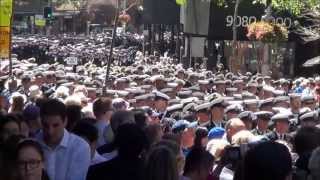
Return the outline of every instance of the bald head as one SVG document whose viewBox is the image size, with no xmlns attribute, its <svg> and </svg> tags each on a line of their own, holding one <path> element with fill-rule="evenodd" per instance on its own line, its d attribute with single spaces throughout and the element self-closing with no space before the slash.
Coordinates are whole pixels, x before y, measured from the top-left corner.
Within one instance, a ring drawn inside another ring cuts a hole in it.
<svg viewBox="0 0 320 180">
<path fill-rule="evenodd" d="M 234 136 L 236 133 L 246 129 L 246 127 L 244 123 L 241 119 L 237 118 L 234 118 L 230 119 L 226 124 L 226 126 L 227 138 L 230 143 L 233 135 Z"/>
</svg>

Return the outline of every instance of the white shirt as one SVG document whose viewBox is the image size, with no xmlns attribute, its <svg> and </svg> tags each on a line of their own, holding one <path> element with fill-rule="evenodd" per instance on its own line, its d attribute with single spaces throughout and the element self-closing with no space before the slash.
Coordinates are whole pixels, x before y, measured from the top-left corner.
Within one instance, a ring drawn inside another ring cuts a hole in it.
<svg viewBox="0 0 320 180">
<path fill-rule="evenodd" d="M 43 132 L 41 131 L 36 137 L 42 148 L 44 152 L 45 158 L 45 168 L 49 176 L 50 180 L 85 180 L 90 163 L 90 149 L 89 144 L 79 137 L 71 133 L 66 130 L 64 130 L 63 138 L 58 146 L 53 149 L 45 144 L 43 140 Z"/>
<path fill-rule="evenodd" d="M 118 156 L 118 152 L 119 151 L 115 150 L 109 153 L 102 154 L 102 155 L 105 159 L 105 161 L 108 161 L 113 159 Z"/>
<path fill-rule="evenodd" d="M 96 151 L 95 152 L 93 159 L 91 161 L 91 165 L 90 163 L 91 166 L 97 164 L 107 161 L 105 160 L 107 159 L 102 156 Z"/>
</svg>

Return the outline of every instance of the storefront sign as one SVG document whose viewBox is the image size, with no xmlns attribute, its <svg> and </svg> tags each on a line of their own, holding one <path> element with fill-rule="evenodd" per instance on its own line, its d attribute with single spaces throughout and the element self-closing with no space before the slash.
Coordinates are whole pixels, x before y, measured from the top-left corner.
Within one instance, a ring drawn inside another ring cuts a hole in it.
<svg viewBox="0 0 320 180">
<path fill-rule="evenodd" d="M 44 17 L 42 16 L 44 15 L 35 15 L 35 25 L 40 27 L 44 27 L 46 25 L 46 21 Z"/>
<path fill-rule="evenodd" d="M 209 39 L 216 40 L 233 40 L 233 26 L 235 22 L 237 29 L 237 40 L 249 40 L 246 36 L 247 32 L 247 26 L 252 23 L 260 21 L 265 14 L 265 9 L 266 7 L 262 4 L 257 3 L 255 4 L 250 0 L 241 1 L 239 7 L 238 16 L 234 19 L 234 4 L 230 4 L 226 7 L 222 7 L 218 6 L 214 3 L 211 3 L 210 15 L 209 30 Z M 289 28 L 293 25 L 294 21 L 291 17 L 287 16 L 277 15 L 273 14 L 272 22 L 276 23 L 281 24 Z"/>
<path fill-rule="evenodd" d="M 67 65 L 74 66 L 78 65 L 78 58 L 76 57 L 67 57 L 66 60 Z"/>
<path fill-rule="evenodd" d="M 0 27 L 0 58 L 9 58 L 10 46 L 10 28 L 8 27 Z"/>
<path fill-rule="evenodd" d="M 10 26 L 12 11 L 12 0 L 0 0 L 0 26 L 8 26 L 8 27 Z"/>
</svg>

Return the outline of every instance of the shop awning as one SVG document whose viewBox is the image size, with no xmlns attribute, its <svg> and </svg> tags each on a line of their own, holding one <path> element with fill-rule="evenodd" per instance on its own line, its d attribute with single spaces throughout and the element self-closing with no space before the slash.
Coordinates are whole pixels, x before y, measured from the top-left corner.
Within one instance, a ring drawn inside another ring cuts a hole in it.
<svg viewBox="0 0 320 180">
<path fill-rule="evenodd" d="M 316 57 L 308 60 L 302 65 L 305 67 L 312 67 L 318 65 L 320 65 L 320 56 L 318 56 Z"/>
</svg>

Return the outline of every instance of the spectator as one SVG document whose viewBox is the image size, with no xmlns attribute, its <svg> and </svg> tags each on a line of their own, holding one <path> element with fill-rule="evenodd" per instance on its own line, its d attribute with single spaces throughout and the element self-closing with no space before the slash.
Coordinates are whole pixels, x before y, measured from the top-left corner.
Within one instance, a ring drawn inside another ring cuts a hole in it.
<svg viewBox="0 0 320 180">
<path fill-rule="evenodd" d="M 76 124 L 82 117 L 81 106 L 75 105 L 70 105 L 66 106 L 67 121 L 67 125 L 66 128 L 68 131 L 72 131 L 72 130 Z"/>
<path fill-rule="evenodd" d="M 232 118 L 234 119 L 230 119 L 226 124 L 226 138 L 231 144 L 232 140 L 232 136 L 233 136 L 238 132 L 242 130 L 245 130 L 246 128 L 245 124 L 238 118 Z"/>
<path fill-rule="evenodd" d="M 6 141 L 11 135 L 19 135 L 20 133 L 20 125 L 17 119 L 9 116 L 5 116 L 0 122 L 0 132 L 1 136 L 0 137 L 0 142 L 2 143 Z"/>
<path fill-rule="evenodd" d="M 243 180 L 285 180 L 289 179 L 292 172 L 292 162 L 290 154 L 286 146 L 275 142 L 264 142 L 259 144 L 255 147 L 249 150 L 246 155 L 244 160 L 243 175 Z"/>
<path fill-rule="evenodd" d="M 18 170 L 18 179 L 21 180 L 49 180 L 49 178 L 44 170 L 45 164 L 44 154 L 41 148 L 40 144 L 33 140 L 25 140 L 18 144 L 16 151 L 16 163 Z"/>
<path fill-rule="evenodd" d="M 96 128 L 91 122 L 95 121 L 95 120 L 87 118 L 88 119 L 83 119 L 75 124 L 75 125 L 72 132 L 81 137 L 86 141 L 87 141 L 90 146 L 91 150 L 91 166 L 97 164 L 98 164 L 103 162 L 107 160 L 99 154 L 96 150 L 97 146 L 98 135 L 98 131 Z"/>
<path fill-rule="evenodd" d="M 45 167 L 51 180 L 84 180 L 86 177 L 87 171 L 90 164 L 90 148 L 87 142 L 75 135 L 69 132 L 64 128 L 66 124 L 66 106 L 61 102 L 55 99 L 50 99 L 42 105 L 40 112 L 41 119 L 43 126 L 43 131 L 38 134 L 36 138 L 40 143 L 42 148 L 45 153 L 45 158 L 46 162 Z"/>
<path fill-rule="evenodd" d="M 106 179 L 110 179 L 125 180 L 129 179 L 134 180 L 138 180 L 142 179 L 143 173 L 143 161 L 141 157 L 142 153 L 146 150 L 147 144 L 147 140 L 145 135 L 143 131 L 135 124 L 125 124 L 120 126 L 117 130 L 115 138 L 115 145 L 118 151 L 118 156 L 114 158 L 109 161 L 95 165 L 90 168 L 88 173 L 87 180 Z"/>
<path fill-rule="evenodd" d="M 294 138 L 294 148 L 299 157 L 295 163 L 295 165 L 297 169 L 294 175 L 295 178 L 297 179 L 302 177 L 306 178 L 306 177 L 309 173 L 310 172 L 308 168 L 309 159 L 311 155 L 312 151 L 320 145 L 320 129 L 319 129 L 315 127 L 303 127 L 297 131 L 297 133 Z"/>
<path fill-rule="evenodd" d="M 37 106 L 31 104 L 24 108 L 23 115 L 24 119 L 27 123 L 29 128 L 29 135 L 30 137 L 34 137 L 37 133 L 39 133 L 42 127 L 40 117 L 40 108 Z"/>
<path fill-rule="evenodd" d="M 184 177 L 181 178 L 181 180 L 187 180 L 185 179 L 196 180 L 207 180 L 212 171 L 214 163 L 214 158 L 210 153 L 203 149 L 195 148 L 190 151 L 186 158 L 186 162 L 184 170 Z"/>
<path fill-rule="evenodd" d="M 193 149 L 194 148 L 203 148 L 205 149 L 207 145 L 208 141 L 208 131 L 207 129 L 202 127 L 198 127 L 195 132 L 195 136 Z"/>
<path fill-rule="evenodd" d="M 105 144 L 110 143 L 112 142 L 113 138 L 113 133 L 111 129 L 110 122 L 111 117 L 113 112 L 112 104 L 112 100 L 108 98 L 99 98 L 95 100 L 93 104 L 93 112 L 95 116 L 97 121 L 95 124 L 96 128 L 98 129 L 99 135 L 98 141 L 97 143 L 97 147 L 99 147 Z"/>
<path fill-rule="evenodd" d="M 145 176 L 145 180 L 178 180 L 179 178 L 176 158 L 174 154 L 170 149 L 165 146 L 160 146 L 153 148 L 149 154 L 146 161 Z"/>
</svg>

